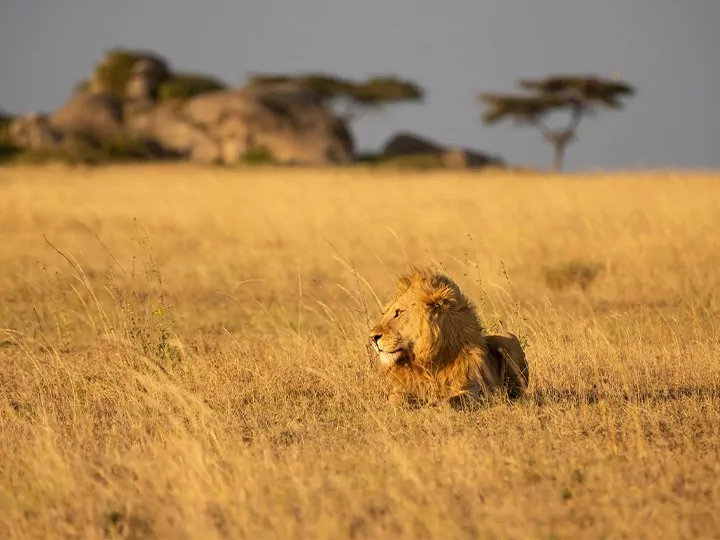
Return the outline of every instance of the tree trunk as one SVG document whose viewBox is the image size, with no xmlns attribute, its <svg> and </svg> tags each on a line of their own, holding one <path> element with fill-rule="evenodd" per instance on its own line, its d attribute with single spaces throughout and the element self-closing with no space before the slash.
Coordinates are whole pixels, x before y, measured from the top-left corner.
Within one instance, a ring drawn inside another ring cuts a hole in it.
<svg viewBox="0 0 720 540">
<path fill-rule="evenodd" d="M 562 172 L 564 165 L 564 157 L 566 149 L 575 139 L 575 135 L 577 128 L 585 110 L 580 103 L 573 108 L 570 122 L 565 129 L 558 131 L 551 130 L 540 121 L 536 119 L 535 123 L 540 129 L 545 139 L 552 143 L 554 150 L 554 155 L 553 168 L 555 172 Z"/>
<path fill-rule="evenodd" d="M 567 142 L 562 140 L 556 140 L 554 146 L 554 156 L 553 167 L 554 171 L 559 172 L 563 171 L 564 161 L 564 156 L 567 145 Z"/>
</svg>

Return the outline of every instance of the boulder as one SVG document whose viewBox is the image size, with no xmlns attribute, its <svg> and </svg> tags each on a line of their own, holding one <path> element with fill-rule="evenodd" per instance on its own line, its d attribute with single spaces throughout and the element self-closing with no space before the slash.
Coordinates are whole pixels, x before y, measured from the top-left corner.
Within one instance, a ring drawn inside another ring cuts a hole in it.
<svg viewBox="0 0 720 540">
<path fill-rule="evenodd" d="M 46 115 L 36 113 L 32 113 L 24 117 L 14 119 L 10 124 L 8 130 L 9 142 L 14 146 L 22 149 L 35 151 L 39 150 L 54 149 L 61 145 L 63 138 L 63 134 L 53 127 Z"/>
<path fill-rule="evenodd" d="M 198 162 L 213 163 L 221 161 L 219 144 L 203 126 L 195 123 L 183 113 L 182 103 L 170 102 L 143 109 L 126 110 L 126 129 L 134 137 L 152 141 L 162 148 L 165 152 Z"/>
<path fill-rule="evenodd" d="M 456 168 L 484 167 L 494 165 L 502 165 L 502 160 L 497 157 L 460 147 L 446 147 L 427 138 L 407 132 L 399 132 L 393 136 L 386 142 L 381 151 L 381 157 L 388 159 L 412 156 L 437 156 L 440 164 L 445 167 Z"/>
<path fill-rule="evenodd" d="M 413 155 L 439 154 L 443 151 L 443 147 L 435 142 L 420 136 L 407 132 L 399 132 L 393 136 L 386 142 L 381 151 L 381 155 L 387 158 L 391 158 L 400 156 Z"/>
<path fill-rule="evenodd" d="M 80 91 L 75 94 L 59 109 L 50 116 L 50 122 L 53 128 L 65 134 L 85 137 L 97 141 L 118 138 L 124 135 L 123 114 L 123 102 L 111 94 L 105 93 L 94 93 L 86 91 Z"/>
</svg>

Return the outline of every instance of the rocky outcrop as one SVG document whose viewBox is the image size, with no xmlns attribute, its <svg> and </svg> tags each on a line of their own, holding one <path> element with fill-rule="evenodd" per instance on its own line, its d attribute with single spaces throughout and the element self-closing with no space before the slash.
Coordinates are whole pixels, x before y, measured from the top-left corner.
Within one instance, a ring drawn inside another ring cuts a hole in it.
<svg viewBox="0 0 720 540">
<path fill-rule="evenodd" d="M 386 142 L 381 151 L 381 156 L 386 159 L 413 156 L 437 156 L 440 164 L 445 167 L 454 168 L 464 168 L 494 166 L 499 166 L 503 164 L 502 160 L 497 157 L 463 148 L 444 146 L 424 137 L 407 132 L 399 132 L 393 136 Z"/>
<path fill-rule="evenodd" d="M 270 155 L 275 162 L 314 165 L 344 163 L 353 160 L 353 141 L 344 121 L 330 112 L 313 93 L 294 87 L 280 85 L 270 88 L 224 89 L 209 78 L 185 75 L 174 79 L 166 62 L 153 55 L 113 51 L 98 65 L 86 88 L 79 90 L 58 110 L 42 123 L 44 137 L 33 138 L 40 146 L 54 144 L 49 134 L 77 136 L 93 142 L 135 139 L 155 144 L 163 153 L 203 162 L 237 163 L 243 161 L 248 153 L 260 151 Z M 173 80 L 187 83 L 187 88 L 173 88 L 169 95 L 180 94 L 182 98 L 159 97 L 162 92 L 162 84 Z M 39 124 L 32 128 L 39 134 L 41 128 Z M 125 87 L 118 87 L 120 80 Z"/>
</svg>

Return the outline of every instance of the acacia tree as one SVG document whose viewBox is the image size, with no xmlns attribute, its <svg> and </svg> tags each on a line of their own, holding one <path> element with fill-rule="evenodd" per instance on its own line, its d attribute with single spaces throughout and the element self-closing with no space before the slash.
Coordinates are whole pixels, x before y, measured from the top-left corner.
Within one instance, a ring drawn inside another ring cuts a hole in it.
<svg viewBox="0 0 720 540">
<path fill-rule="evenodd" d="M 380 76 L 372 77 L 364 81 L 355 81 L 321 73 L 308 73 L 296 75 L 270 74 L 259 74 L 251 76 L 248 80 L 248 86 L 268 86 L 288 84 L 309 90 L 316 94 L 320 100 L 333 109 L 348 123 L 356 122 L 365 114 L 370 111 L 376 111 L 390 104 L 406 102 L 421 102 L 424 97 L 424 91 L 416 83 L 393 76 Z"/>
<path fill-rule="evenodd" d="M 584 116 L 594 116 L 601 108 L 618 110 L 624 107 L 621 99 L 635 95 L 635 89 L 627 83 L 616 79 L 605 79 L 595 76 L 554 75 L 540 80 L 520 80 L 518 84 L 527 94 L 511 94 L 481 93 L 478 98 L 487 106 L 483 119 L 486 124 L 492 125 L 507 119 L 514 120 L 515 124 L 536 126 L 540 131 L 544 139 L 554 146 L 554 170 L 562 170 L 566 148 L 576 140 L 576 133 L 580 122 Z M 554 112 L 565 112 L 570 116 L 566 126 L 553 129 L 547 124 L 547 117 Z"/>
</svg>

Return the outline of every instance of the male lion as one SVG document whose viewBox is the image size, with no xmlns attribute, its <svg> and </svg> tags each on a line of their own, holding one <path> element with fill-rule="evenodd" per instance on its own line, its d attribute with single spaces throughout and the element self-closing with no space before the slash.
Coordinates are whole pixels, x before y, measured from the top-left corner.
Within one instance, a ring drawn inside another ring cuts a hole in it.
<svg viewBox="0 0 720 540">
<path fill-rule="evenodd" d="M 529 368 L 519 340 L 513 334 L 497 335 L 486 335 L 476 313 L 474 304 L 463 294 L 456 283 L 445 275 L 427 269 L 416 268 L 399 278 L 395 295 L 385 307 L 380 322 L 370 331 L 370 338 L 378 355 L 383 373 L 390 382 L 390 402 L 394 404 L 408 404 L 444 402 L 455 408 L 467 405 L 492 392 L 503 390 L 512 399 L 521 397 L 527 388 Z"/>
</svg>

